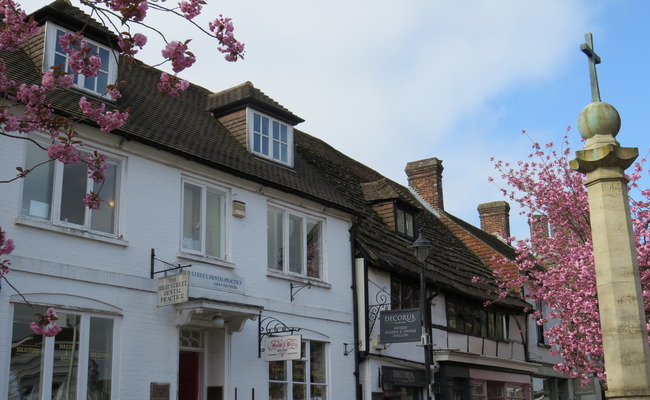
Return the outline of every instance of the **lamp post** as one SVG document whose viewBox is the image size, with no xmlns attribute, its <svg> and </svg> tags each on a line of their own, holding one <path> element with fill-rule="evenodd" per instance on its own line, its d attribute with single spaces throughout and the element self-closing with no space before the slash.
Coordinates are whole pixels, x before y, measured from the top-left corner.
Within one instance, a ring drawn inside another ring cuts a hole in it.
<svg viewBox="0 0 650 400">
<path fill-rule="evenodd" d="M 413 250 L 416 257 L 420 265 L 420 293 L 421 337 L 421 345 L 424 350 L 424 360 L 426 388 L 427 388 L 426 394 L 427 400 L 432 400 L 431 375 L 431 366 L 430 351 L 431 341 L 428 330 L 428 316 L 431 310 L 427 309 L 425 272 L 426 266 L 426 260 L 433 245 L 423 236 L 421 232 L 415 242 L 410 246 Z"/>
</svg>

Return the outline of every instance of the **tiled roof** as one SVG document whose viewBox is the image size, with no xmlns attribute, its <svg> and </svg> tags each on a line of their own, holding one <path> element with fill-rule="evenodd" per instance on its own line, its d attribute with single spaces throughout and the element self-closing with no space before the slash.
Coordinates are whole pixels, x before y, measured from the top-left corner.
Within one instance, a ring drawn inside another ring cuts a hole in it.
<svg viewBox="0 0 650 400">
<path fill-rule="evenodd" d="M 216 117 L 236 111 L 243 108 L 248 105 L 252 105 L 258 109 L 281 119 L 294 125 L 305 121 L 294 114 L 258 89 L 254 87 L 250 81 L 232 88 L 209 95 L 207 107 Z"/>
<path fill-rule="evenodd" d="M 302 120 L 257 89 L 249 82 L 215 94 L 194 84 L 179 98 L 161 97 L 155 88 L 161 72 L 138 61 L 129 64 L 120 66 L 120 78 L 128 82 L 122 91 L 123 97 L 110 106 L 122 110 L 131 109 L 131 117 L 126 125 L 115 134 L 226 172 L 239 177 L 295 194 L 350 213 L 355 219 L 353 233 L 357 251 L 375 267 L 397 274 L 417 277 L 420 268 L 410 248 L 411 242 L 390 229 L 373 210 L 372 205 L 364 196 L 363 185 L 379 184 L 391 195 L 419 210 L 418 217 L 419 227 L 434 246 L 427 261 L 430 270 L 427 274 L 428 279 L 443 291 L 459 293 L 481 301 L 492 299 L 485 284 L 472 282 L 473 277 L 491 278 L 491 270 L 432 213 L 422 207 L 409 190 L 343 154 L 324 142 L 294 128 L 294 167 L 290 168 L 261 159 L 250 153 L 212 114 L 232 111 L 248 104 L 270 110 L 293 124 Z M 26 55 L 14 52 L 5 60 L 11 63 L 10 72 L 21 79 L 38 82 L 39 75 Z M 51 96 L 52 102 L 62 114 L 79 114 L 77 105 L 82 93 L 74 90 L 60 90 Z M 502 305 L 519 311 L 527 304 L 513 295 L 498 302 Z M 75 16 L 77 11 L 65 11 L 71 6 L 62 1 L 56 1 L 57 13 Z"/>
</svg>

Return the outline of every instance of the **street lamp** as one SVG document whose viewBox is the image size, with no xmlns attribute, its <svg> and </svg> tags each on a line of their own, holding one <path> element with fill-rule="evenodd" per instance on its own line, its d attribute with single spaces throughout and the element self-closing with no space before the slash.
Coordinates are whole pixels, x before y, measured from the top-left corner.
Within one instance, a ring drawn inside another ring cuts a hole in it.
<svg viewBox="0 0 650 400">
<path fill-rule="evenodd" d="M 431 375 L 430 365 L 431 367 L 430 353 L 429 349 L 431 342 L 428 331 L 428 316 L 431 311 L 427 309 L 426 292 L 425 272 L 426 266 L 426 260 L 432 245 L 420 232 L 419 236 L 411 246 L 420 265 L 420 295 L 421 333 L 421 344 L 424 350 L 424 355 L 425 379 L 427 386 L 427 400 L 432 400 Z"/>
</svg>

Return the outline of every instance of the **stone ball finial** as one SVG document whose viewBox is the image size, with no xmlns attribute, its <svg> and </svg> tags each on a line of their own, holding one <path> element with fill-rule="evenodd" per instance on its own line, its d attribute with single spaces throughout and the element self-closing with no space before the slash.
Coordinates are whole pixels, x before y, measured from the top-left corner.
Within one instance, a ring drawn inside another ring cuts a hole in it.
<svg viewBox="0 0 650 400">
<path fill-rule="evenodd" d="M 589 104 L 580 112 L 578 120 L 578 129 L 583 138 L 588 139 L 596 135 L 610 135 L 614 137 L 618 134 L 621 124 L 621 120 L 618 111 L 610 104 L 603 102 L 593 102 Z"/>
</svg>

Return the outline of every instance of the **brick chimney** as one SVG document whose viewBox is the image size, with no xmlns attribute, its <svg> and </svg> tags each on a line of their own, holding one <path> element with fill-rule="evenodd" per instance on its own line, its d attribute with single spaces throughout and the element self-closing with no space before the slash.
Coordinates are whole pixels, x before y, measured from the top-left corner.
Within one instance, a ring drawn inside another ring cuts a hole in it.
<svg viewBox="0 0 650 400">
<path fill-rule="evenodd" d="M 509 217 L 510 205 L 505 201 L 497 201 L 478 205 L 478 210 L 480 218 L 481 229 L 491 234 L 498 234 L 505 238 L 510 237 L 510 228 Z"/>
<path fill-rule="evenodd" d="M 408 178 L 409 187 L 417 193 L 432 207 L 436 209 L 444 210 L 442 180 L 442 172 L 443 170 L 442 161 L 436 158 L 431 158 L 407 163 L 405 170 Z"/>
</svg>

